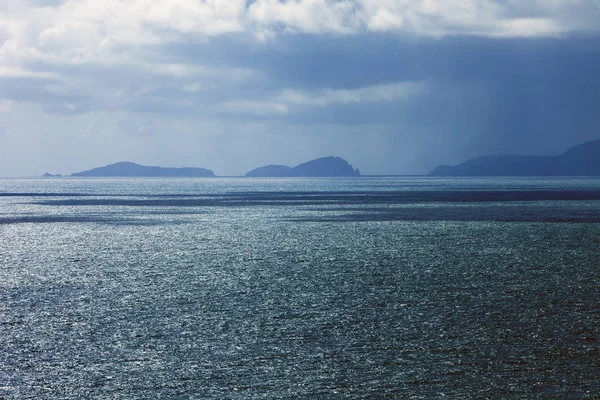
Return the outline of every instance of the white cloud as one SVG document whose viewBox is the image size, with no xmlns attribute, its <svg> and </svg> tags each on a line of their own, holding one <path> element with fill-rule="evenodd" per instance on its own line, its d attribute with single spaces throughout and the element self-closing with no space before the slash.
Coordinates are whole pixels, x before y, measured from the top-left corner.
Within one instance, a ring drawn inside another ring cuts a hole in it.
<svg viewBox="0 0 600 400">
<path fill-rule="evenodd" d="M 281 2 L 277 0 L 257 0 L 248 7 L 248 17 L 249 21 L 263 28 L 270 29 L 281 26 L 285 32 L 293 32 L 320 33 L 326 32 L 341 33 L 352 33 L 357 31 L 361 26 L 359 5 L 355 1 L 345 0 L 341 1 L 329 0 L 294 0 Z"/>
<path fill-rule="evenodd" d="M 182 86 L 181 90 L 184 92 L 190 93 L 194 93 L 209 89 L 209 87 L 207 87 L 199 83 L 193 83 Z M 214 88 L 214 87 L 215 86 L 211 87 Z"/>
<path fill-rule="evenodd" d="M 518 37 L 541 36 L 555 36 L 570 30 L 557 18 L 548 17 L 548 7 L 541 4 L 536 8 L 534 15 L 528 18 L 520 18 L 513 15 L 521 6 L 522 2 L 508 6 L 504 3 L 488 0 L 449 0 L 445 1 L 427 0 L 418 1 L 412 0 L 381 0 L 375 1 L 361 0 L 361 4 L 364 11 L 365 21 L 368 30 L 406 32 L 426 36 L 438 37 L 457 34 L 484 36 Z M 563 0 L 563 6 L 570 2 Z"/>
<path fill-rule="evenodd" d="M 89 63 L 119 63 L 123 58 L 137 60 L 140 56 L 139 47 L 166 43 L 184 34 L 193 34 L 201 38 L 242 31 L 245 0 L 208 0 L 204 1 L 190 0 L 80 0 L 64 2 L 56 7 L 42 7 L 28 6 L 26 1 L 19 6 L 0 8 L 0 38 L 6 37 L 0 49 L 0 66 L 11 61 L 25 63 L 32 60 L 56 63 L 76 64 Z M 122 51 L 127 48 L 134 51 Z"/>
<path fill-rule="evenodd" d="M 255 34 L 261 37 L 272 35 L 274 31 L 316 33 L 354 34 L 370 31 L 381 32 L 395 32 L 437 37 L 460 34 L 468 35 L 514 37 L 555 36 L 571 31 L 588 30 L 599 31 L 600 27 L 597 22 L 600 17 L 600 3 L 593 1 L 567 0 L 535 0 L 531 1 L 513 0 L 506 1 L 488 0 L 291 0 L 284 1 L 272 0 L 257 0 L 248 7 L 246 18 L 246 30 L 254 30 Z"/>
<path fill-rule="evenodd" d="M 204 34 L 209 36 L 242 31 L 243 27 L 242 20 L 246 5 L 244 0 L 210 0 L 204 1 L 182 0 L 167 0 L 153 1 L 145 0 L 136 2 L 141 6 L 140 10 L 147 11 L 141 16 L 144 21 L 161 27 L 187 33 L 197 33 Z"/>
<path fill-rule="evenodd" d="M 218 109 L 218 112 L 222 112 L 232 114 L 250 115 L 259 117 L 280 116 L 288 113 L 288 107 L 284 104 L 273 102 L 247 101 L 231 101 L 222 103 Z"/>
<path fill-rule="evenodd" d="M 507 37 L 532 37 L 554 35 L 559 35 L 565 32 L 565 27 L 560 26 L 557 22 L 550 19 L 542 18 L 517 18 L 499 22 L 494 31 L 490 32 L 490 36 Z"/>
<path fill-rule="evenodd" d="M 291 89 L 285 89 L 279 94 L 266 99 L 253 101 L 248 100 L 224 102 L 214 107 L 212 112 L 237 115 L 249 115 L 257 117 L 278 117 L 288 115 L 298 111 L 298 107 L 325 107 L 338 105 L 367 103 L 388 102 L 407 100 L 419 95 L 427 88 L 427 83 L 419 81 L 409 82 L 369 86 L 355 89 L 341 90 L 328 89 L 312 91 L 306 91 Z"/>
<path fill-rule="evenodd" d="M 0 65 L 0 78 L 56 78 L 58 75 L 48 72 L 39 72 L 31 71 L 24 69 L 7 66 Z"/>
<path fill-rule="evenodd" d="M 309 33 L 359 34 L 366 32 L 394 32 L 437 37 L 455 34 L 508 37 L 555 36 L 578 30 L 600 31 L 600 2 L 568 0 L 505 0 L 254 0 L 73 0 L 60 2 L 54 7 L 40 7 L 45 2 L 22 0 L 4 2 L 0 7 L 0 66 L 23 67 L 32 61 L 59 64 L 83 64 L 90 63 L 113 64 L 147 61 L 142 50 L 144 46 L 159 45 L 193 36 L 195 40 L 207 40 L 218 35 L 243 32 L 264 40 L 278 34 Z M 160 64 L 155 57 L 153 63 Z"/>
<path fill-rule="evenodd" d="M 390 84 L 377 85 L 354 89 L 342 90 L 335 90 L 329 89 L 317 91 L 316 93 L 308 93 L 290 89 L 284 90 L 280 97 L 281 100 L 289 104 L 309 106 L 317 106 L 322 107 L 337 104 L 365 103 L 378 102 L 388 102 L 402 100 L 421 93 L 425 88 L 427 84 L 424 82 L 415 82 L 409 81 Z"/>
</svg>

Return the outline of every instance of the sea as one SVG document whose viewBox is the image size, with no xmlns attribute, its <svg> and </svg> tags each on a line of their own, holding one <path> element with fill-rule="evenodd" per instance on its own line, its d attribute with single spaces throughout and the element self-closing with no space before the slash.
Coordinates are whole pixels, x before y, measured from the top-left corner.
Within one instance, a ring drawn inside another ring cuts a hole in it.
<svg viewBox="0 0 600 400">
<path fill-rule="evenodd" d="M 358 178 L 292 178 L 104 179 L 98 178 L 0 179 L 0 399 L 502 399 L 506 398 L 600 399 L 600 178 L 478 178 L 366 177 Z"/>
</svg>

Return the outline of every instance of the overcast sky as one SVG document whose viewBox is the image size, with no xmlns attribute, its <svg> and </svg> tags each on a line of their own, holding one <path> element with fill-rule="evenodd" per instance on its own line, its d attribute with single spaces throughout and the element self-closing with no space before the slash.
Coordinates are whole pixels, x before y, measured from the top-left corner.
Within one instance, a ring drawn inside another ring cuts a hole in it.
<svg viewBox="0 0 600 400">
<path fill-rule="evenodd" d="M 0 0 L 0 176 L 40 175 L 46 172 L 69 173 L 126 160 L 149 165 L 206 167 L 221 175 L 240 175 L 257 166 L 273 163 L 291 165 L 326 155 L 342 156 L 365 174 L 426 174 L 438 164 L 455 164 L 467 158 L 487 154 L 557 154 L 578 143 L 600 137 L 600 0 L 253 0 L 17 0 Z"/>
</svg>

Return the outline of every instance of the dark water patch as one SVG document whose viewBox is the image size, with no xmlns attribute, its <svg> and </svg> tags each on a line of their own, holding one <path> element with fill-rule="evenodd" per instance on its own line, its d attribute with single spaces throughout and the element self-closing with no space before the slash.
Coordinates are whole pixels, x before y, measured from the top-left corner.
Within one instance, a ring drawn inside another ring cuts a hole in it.
<svg viewBox="0 0 600 400">
<path fill-rule="evenodd" d="M 73 192 L 4 192 L 0 194 L 0 198 L 3 197 L 131 197 L 166 198 L 188 198 L 221 196 L 222 195 L 200 194 L 194 194 L 176 193 L 172 194 L 166 193 L 162 194 L 152 193 L 141 193 L 129 192 L 121 194 L 115 193 L 109 193 Z"/>
<path fill-rule="evenodd" d="M 27 215 L 29 216 L 9 217 L 0 217 L 0 225 L 51 223 L 97 223 L 113 225 L 123 225 L 144 226 L 161 225 L 175 223 L 182 223 L 179 221 L 163 221 L 155 219 L 147 219 L 124 218 L 96 216 L 72 216 L 41 215 Z"/>
<path fill-rule="evenodd" d="M 560 223 L 600 223 L 600 206 L 591 208 L 545 207 L 535 207 L 521 206 L 515 207 L 498 206 L 494 207 L 415 207 L 350 209 L 338 208 L 333 210 L 324 208 L 313 211 L 319 215 L 311 215 L 298 217 L 286 218 L 287 220 L 297 222 L 350 222 L 405 221 L 448 221 L 481 222 L 537 222 Z"/>
<path fill-rule="evenodd" d="M 82 199 L 54 200 L 32 203 L 34 204 L 56 206 L 119 206 L 142 207 L 238 207 L 261 206 L 307 206 L 320 204 L 323 202 L 317 202 L 310 200 L 302 200 L 298 201 L 286 200 L 258 200 L 246 199 L 242 200 L 225 198 L 221 199 L 182 199 L 178 200 L 162 199 L 121 199 L 111 198 L 109 199 Z"/>
<path fill-rule="evenodd" d="M 474 190 L 446 188 L 443 190 L 366 191 L 312 191 L 286 192 L 282 191 L 274 192 L 237 192 L 224 194 L 224 198 L 231 198 L 235 197 L 251 201 L 291 201 L 302 200 L 359 203 L 369 204 L 374 203 L 397 203 L 401 204 L 415 202 L 493 202 L 516 201 L 545 201 L 588 200 L 600 200 L 600 190 L 593 189 L 585 190 L 576 189 L 520 190 Z"/>
<path fill-rule="evenodd" d="M 364 204 L 397 204 L 450 202 L 465 203 L 498 202 L 559 201 L 581 201 L 600 200 L 600 190 L 547 190 L 515 191 L 447 191 L 405 191 L 383 192 L 260 192 L 234 193 L 188 198 L 161 198 L 118 198 L 114 196 L 107 198 L 78 198 L 40 201 L 33 204 L 60 206 L 113 206 L 184 207 L 217 206 L 221 207 L 260 206 L 315 206 L 325 204 L 349 205 Z"/>
<path fill-rule="evenodd" d="M 7 192 L 1 193 L 0 191 L 0 197 L 72 197 L 87 196 L 91 196 L 92 194 L 73 193 L 55 192 Z"/>
</svg>

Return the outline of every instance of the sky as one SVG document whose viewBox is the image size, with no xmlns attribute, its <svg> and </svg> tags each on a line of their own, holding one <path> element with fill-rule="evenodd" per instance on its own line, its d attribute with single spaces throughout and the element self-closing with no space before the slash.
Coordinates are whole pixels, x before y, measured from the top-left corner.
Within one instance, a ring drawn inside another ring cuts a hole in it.
<svg viewBox="0 0 600 400">
<path fill-rule="evenodd" d="M 342 156 L 365 174 L 426 174 L 439 164 L 457 164 L 469 158 L 489 154 L 559 154 L 575 144 L 600 137 L 600 0 L 122 0 L 0 0 L 0 176 L 33 176 L 46 172 L 67 174 L 120 161 L 174 167 L 194 166 L 212 169 L 218 175 L 241 175 L 256 167 L 269 164 L 295 165 L 321 156 Z"/>
</svg>

